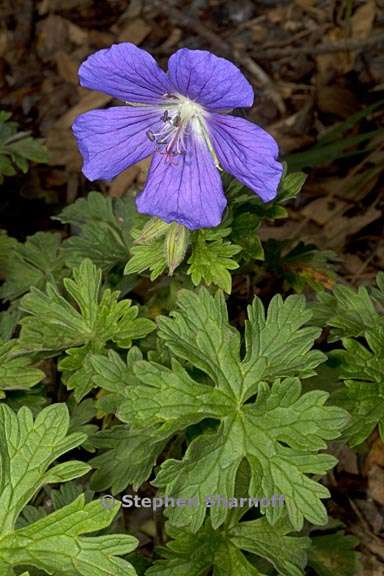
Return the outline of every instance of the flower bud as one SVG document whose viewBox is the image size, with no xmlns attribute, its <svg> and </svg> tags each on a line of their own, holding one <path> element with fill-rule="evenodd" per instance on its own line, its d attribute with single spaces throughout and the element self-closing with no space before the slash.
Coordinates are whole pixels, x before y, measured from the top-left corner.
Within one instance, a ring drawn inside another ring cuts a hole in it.
<svg viewBox="0 0 384 576">
<path fill-rule="evenodd" d="M 169 276 L 173 275 L 174 270 L 180 265 L 184 258 L 189 243 L 190 231 L 184 226 L 175 222 L 173 222 L 170 226 L 166 236 L 164 246 L 166 259 L 169 270 Z"/>
<path fill-rule="evenodd" d="M 152 241 L 165 235 L 165 234 L 171 225 L 156 217 L 153 217 L 146 223 L 141 231 L 140 236 L 133 242 L 136 244 L 144 244 L 151 243 Z"/>
</svg>

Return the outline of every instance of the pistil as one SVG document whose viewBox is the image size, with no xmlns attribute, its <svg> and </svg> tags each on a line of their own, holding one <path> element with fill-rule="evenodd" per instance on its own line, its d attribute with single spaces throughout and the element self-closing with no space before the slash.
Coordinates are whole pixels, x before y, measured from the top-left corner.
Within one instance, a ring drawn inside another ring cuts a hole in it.
<svg viewBox="0 0 384 576">
<path fill-rule="evenodd" d="M 146 134 L 149 139 L 154 142 L 159 153 L 164 155 L 167 161 L 174 162 L 176 157 L 186 153 L 186 136 L 191 134 L 197 138 L 204 141 L 208 149 L 214 160 L 216 166 L 219 167 L 219 163 L 211 143 L 205 119 L 207 113 L 201 105 L 181 95 L 165 94 L 167 107 L 161 116 L 161 120 L 164 124 L 158 132 L 148 130 Z M 162 109 L 165 104 L 160 104 Z"/>
</svg>

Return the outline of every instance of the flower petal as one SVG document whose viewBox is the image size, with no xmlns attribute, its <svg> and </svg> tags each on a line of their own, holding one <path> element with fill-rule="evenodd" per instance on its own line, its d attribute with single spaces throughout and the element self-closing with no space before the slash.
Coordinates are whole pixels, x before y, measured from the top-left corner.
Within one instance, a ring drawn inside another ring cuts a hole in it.
<svg viewBox="0 0 384 576">
<path fill-rule="evenodd" d="M 154 152 L 155 148 L 153 143 L 148 138 L 146 134 L 147 130 L 159 125 L 161 113 L 145 108 L 127 107 L 115 107 L 104 110 L 95 110 L 80 115 L 75 121 L 72 128 L 78 143 L 79 148 L 84 160 L 82 171 L 89 180 L 104 179 L 111 179 L 131 165 L 145 158 Z"/>
<path fill-rule="evenodd" d="M 113 44 L 110 48 L 100 50 L 88 57 L 86 61 L 80 66 L 79 73 L 81 86 L 103 92 L 123 101 L 128 102 L 148 104 L 156 103 L 171 89 L 169 80 L 166 74 L 159 66 L 150 54 L 131 43 Z"/>
<path fill-rule="evenodd" d="M 269 201 L 276 197 L 278 186 L 282 175 L 283 167 L 281 163 L 277 161 L 278 153 L 278 146 L 273 137 L 260 127 L 244 119 L 228 115 L 211 114 L 207 119 L 213 146 L 222 167 L 257 194 L 265 202 Z"/>
<path fill-rule="evenodd" d="M 154 155 L 145 187 L 136 200 L 137 208 L 140 213 L 156 216 L 169 223 L 175 221 L 191 229 L 217 226 L 221 221 L 221 217 L 226 204 L 226 199 L 223 193 L 221 179 L 212 157 L 203 139 L 187 135 L 186 140 L 186 154 L 174 157 L 171 162 L 163 155 L 158 153 Z"/>
<path fill-rule="evenodd" d="M 207 51 L 182 48 L 170 57 L 168 64 L 168 75 L 180 94 L 195 100 L 210 110 L 222 110 L 240 107 L 252 107 L 254 95 L 252 87 L 237 67 L 232 63 L 224 58 L 218 57 Z"/>
</svg>

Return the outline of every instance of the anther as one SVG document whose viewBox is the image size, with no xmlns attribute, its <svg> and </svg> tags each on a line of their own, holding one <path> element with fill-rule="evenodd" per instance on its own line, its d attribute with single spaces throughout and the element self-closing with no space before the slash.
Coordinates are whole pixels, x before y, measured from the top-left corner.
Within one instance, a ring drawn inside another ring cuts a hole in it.
<svg viewBox="0 0 384 576">
<path fill-rule="evenodd" d="M 180 114 L 177 114 L 171 121 L 173 125 L 174 126 L 176 127 L 180 125 L 181 119 L 181 118 Z"/>
</svg>

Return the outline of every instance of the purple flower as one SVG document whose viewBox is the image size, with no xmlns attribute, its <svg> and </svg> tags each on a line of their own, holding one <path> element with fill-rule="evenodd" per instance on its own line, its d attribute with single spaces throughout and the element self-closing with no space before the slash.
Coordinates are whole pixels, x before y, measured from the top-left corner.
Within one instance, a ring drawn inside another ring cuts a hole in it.
<svg viewBox="0 0 384 576">
<path fill-rule="evenodd" d="M 146 185 L 136 200 L 138 212 L 158 217 L 167 222 L 175 221 L 191 229 L 216 226 L 220 223 L 226 201 L 218 168 L 223 168 L 252 190 L 265 202 L 275 198 L 283 167 L 277 160 L 278 148 L 273 137 L 257 126 L 243 119 L 228 114 L 234 107 L 252 107 L 254 95 L 252 87 L 235 65 L 206 51 L 179 49 L 169 60 L 167 74 L 162 70 L 150 54 L 130 43 L 122 43 L 99 51 L 89 57 L 80 67 L 79 74 L 82 86 L 103 92 L 123 101 L 126 105 L 88 112 L 79 116 L 72 126 L 84 161 L 83 173 L 89 180 L 111 179 L 131 165 L 149 156 L 152 160 Z"/>
</svg>

